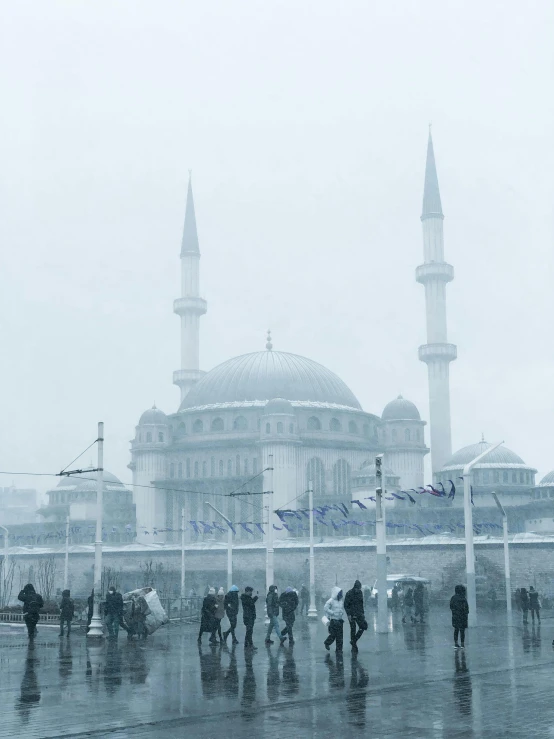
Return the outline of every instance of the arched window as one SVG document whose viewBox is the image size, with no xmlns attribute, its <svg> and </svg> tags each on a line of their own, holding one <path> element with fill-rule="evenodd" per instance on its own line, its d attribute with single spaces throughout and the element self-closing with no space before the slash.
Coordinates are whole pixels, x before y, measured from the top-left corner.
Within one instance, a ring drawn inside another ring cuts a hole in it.
<svg viewBox="0 0 554 739">
<path fill-rule="evenodd" d="M 405 442 L 410 442 L 411 440 L 411 436 L 410 429 L 405 429 L 404 435 L 405 437 Z"/>
<path fill-rule="evenodd" d="M 174 478 L 175 474 L 175 467 L 174 463 L 171 463 L 170 466 L 170 478 Z"/>
<path fill-rule="evenodd" d="M 164 442 L 164 436 L 163 432 L 158 432 L 158 442 Z"/>
<path fill-rule="evenodd" d="M 266 423 L 266 433 L 269 434 L 270 432 L 271 426 L 270 428 L 270 423 Z"/>
<path fill-rule="evenodd" d="M 484 472 L 483 470 L 483 484 L 487 485 L 490 481 L 490 474 L 489 470 L 485 470 Z"/>
<path fill-rule="evenodd" d="M 222 460 L 220 460 L 219 463 L 218 467 L 219 469 L 219 476 L 223 476 L 224 466 L 224 464 Z"/>
<path fill-rule="evenodd" d="M 277 432 L 278 434 L 282 434 L 283 432 L 283 423 L 281 422 L 277 422 Z"/>
<path fill-rule="evenodd" d="M 418 427 L 416 430 L 416 438 L 417 442 L 420 442 L 421 440 L 421 431 Z"/>
<path fill-rule="evenodd" d="M 186 426 L 184 422 L 181 422 L 178 427 L 178 434 L 181 435 L 185 435 L 186 433 Z"/>
<path fill-rule="evenodd" d="M 203 423 L 201 419 L 198 419 L 194 421 L 193 428 L 193 433 L 202 433 L 203 431 Z"/>
<path fill-rule="evenodd" d="M 178 465 L 178 478 L 182 478 L 183 476 L 183 466 L 181 462 Z"/>
<path fill-rule="evenodd" d="M 139 433 L 138 436 L 138 442 L 141 443 L 142 441 L 142 434 Z"/>
<path fill-rule="evenodd" d="M 330 422 L 330 430 L 334 432 L 339 432 L 343 429 L 339 420 L 335 418 L 332 418 Z"/>
<path fill-rule="evenodd" d="M 210 474 L 213 478 L 215 475 L 215 457 L 212 456 L 210 460 Z"/>
<path fill-rule="evenodd" d="M 348 428 L 350 433 L 354 434 L 358 434 L 358 428 L 357 424 L 353 421 L 349 421 Z"/>
<path fill-rule="evenodd" d="M 240 416 L 236 418 L 235 417 L 233 424 L 233 429 L 239 431 L 246 431 L 248 426 L 246 418 L 244 416 Z"/>
<path fill-rule="evenodd" d="M 224 422 L 222 418 L 220 417 L 216 417 L 218 418 L 213 419 L 211 423 L 211 431 L 218 432 L 220 432 L 224 430 Z"/>
<path fill-rule="evenodd" d="M 202 466 L 202 475 L 203 477 L 207 477 L 207 462 L 205 461 L 203 461 Z"/>
<path fill-rule="evenodd" d="M 240 455 L 236 455 L 235 464 L 236 476 L 240 476 Z"/>
<path fill-rule="evenodd" d="M 261 428 L 261 420 L 259 417 L 257 420 L 257 430 L 259 431 Z"/>
<path fill-rule="evenodd" d="M 334 494 L 341 496 L 345 496 L 350 494 L 351 485 L 350 478 L 350 466 L 344 459 L 339 459 L 335 464 L 333 468 L 333 474 Z"/>
<path fill-rule="evenodd" d="M 254 475 L 258 473 L 258 460 L 259 459 L 255 458 L 253 460 L 253 473 Z"/>
<path fill-rule="evenodd" d="M 316 431 L 321 430 L 321 423 L 320 421 L 317 417 L 313 416 L 308 418 L 307 425 L 307 430 L 310 431 Z"/>
<path fill-rule="evenodd" d="M 505 471 L 503 471 L 503 483 L 508 483 L 509 481 L 508 473 L 505 469 Z"/>
<path fill-rule="evenodd" d="M 495 470 L 493 474 L 494 482 L 495 483 L 499 483 L 500 481 L 500 475 L 498 470 Z"/>
<path fill-rule="evenodd" d="M 306 472 L 306 489 L 308 489 L 309 482 L 311 481 L 313 485 L 314 496 L 324 496 L 326 491 L 325 480 L 325 470 L 322 462 L 319 458 L 315 457 L 310 459 L 307 465 Z"/>
<path fill-rule="evenodd" d="M 520 471 L 520 484 L 524 484 L 524 475 L 523 471 Z"/>
<path fill-rule="evenodd" d="M 295 424 L 291 423 L 289 425 L 289 433 L 292 434 L 294 433 L 294 425 Z"/>
<path fill-rule="evenodd" d="M 194 464 L 194 476 L 196 479 L 199 475 L 199 465 L 198 461 L 195 461 Z"/>
<path fill-rule="evenodd" d="M 249 467 L 248 460 L 247 457 L 244 461 L 244 474 L 247 475 L 249 474 Z"/>
<path fill-rule="evenodd" d="M 514 472 L 512 474 L 512 483 L 517 484 L 517 474 L 518 473 Z"/>
<path fill-rule="evenodd" d="M 232 461 L 229 459 L 227 462 L 227 475 L 228 477 L 232 477 Z"/>
<path fill-rule="evenodd" d="M 391 436 L 392 442 L 396 442 L 397 438 L 397 431 L 396 429 L 392 429 Z"/>
<path fill-rule="evenodd" d="M 190 458 L 187 458 L 186 461 L 186 477 L 189 478 L 190 478 L 191 474 L 191 463 Z"/>
<path fill-rule="evenodd" d="M 151 443 L 152 441 L 152 434 L 151 432 L 147 432 L 146 437 L 146 441 L 147 443 Z"/>
</svg>

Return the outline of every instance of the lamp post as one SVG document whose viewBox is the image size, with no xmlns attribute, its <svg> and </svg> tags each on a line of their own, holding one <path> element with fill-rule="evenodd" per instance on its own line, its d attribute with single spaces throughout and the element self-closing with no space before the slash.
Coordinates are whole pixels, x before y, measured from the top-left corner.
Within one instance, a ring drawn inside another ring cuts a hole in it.
<svg viewBox="0 0 554 739">
<path fill-rule="evenodd" d="M 308 619 L 317 619 L 317 612 L 315 594 L 315 568 L 314 545 L 314 532 L 313 509 L 313 483 L 310 479 L 308 492 L 309 494 L 309 570 L 310 604 L 308 612 Z"/>
<path fill-rule="evenodd" d="M 506 597 L 507 615 L 510 620 L 512 613 L 511 590 L 510 564 L 509 557 L 508 532 L 508 524 L 506 511 L 500 502 L 496 493 L 491 493 L 501 513 L 503 522 L 503 536 L 504 554 L 505 576 L 505 585 Z"/>
<path fill-rule="evenodd" d="M 273 507 L 273 454 L 269 454 L 268 458 L 267 476 L 268 490 L 263 492 L 268 494 L 268 530 L 266 540 L 266 592 L 268 592 L 270 586 L 274 580 L 274 559 L 273 536 L 273 523 L 272 519 Z"/>
<path fill-rule="evenodd" d="M 233 541 L 232 522 L 217 508 L 209 502 L 205 501 L 206 505 L 216 512 L 228 525 L 227 542 L 227 590 L 231 589 L 233 577 L 232 573 L 233 571 Z"/>
<path fill-rule="evenodd" d="M 1 525 L 0 524 L 0 528 L 5 532 L 4 540 L 4 544 L 3 579 L 4 580 L 2 589 L 4 597 L 6 597 L 6 590 L 8 581 L 9 569 L 9 532 L 7 528 Z M 6 605 L 10 605 L 6 601 Z"/>
<path fill-rule="evenodd" d="M 181 511 L 181 587 L 180 591 L 181 595 L 181 609 L 182 607 L 182 600 L 186 597 L 185 588 L 185 508 L 183 507 Z"/>
<path fill-rule="evenodd" d="M 70 518 L 69 514 L 66 518 L 65 544 L 65 549 L 64 572 L 64 589 L 67 589 L 68 585 L 68 577 L 69 555 L 69 532 Z"/>
<path fill-rule="evenodd" d="M 386 543 L 385 517 L 383 500 L 384 488 L 384 454 L 380 454 L 375 457 L 376 479 L 376 553 L 378 596 L 377 632 L 383 634 L 388 633 L 388 602 L 387 579 Z"/>
<path fill-rule="evenodd" d="M 464 466 L 463 471 L 464 497 L 464 522 L 465 532 L 466 566 L 467 598 L 469 607 L 468 622 L 469 627 L 477 626 L 476 601 L 475 566 L 473 531 L 472 510 L 471 493 L 471 471 L 476 464 L 500 446 L 504 442 L 500 442 L 491 446 Z"/>
<path fill-rule="evenodd" d="M 104 426 L 103 422 L 98 422 L 98 437 L 97 441 L 98 449 L 97 474 L 96 537 L 95 546 L 94 577 L 94 594 L 93 613 L 89 630 L 87 634 L 88 638 L 103 638 L 103 630 L 100 615 L 101 587 L 102 557 L 102 535 L 103 513 L 103 439 Z"/>
</svg>

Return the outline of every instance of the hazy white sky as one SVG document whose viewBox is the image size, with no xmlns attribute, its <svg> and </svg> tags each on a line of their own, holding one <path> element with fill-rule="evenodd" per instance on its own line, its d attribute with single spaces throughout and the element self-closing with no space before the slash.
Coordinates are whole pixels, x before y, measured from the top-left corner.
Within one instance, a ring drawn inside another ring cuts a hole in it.
<svg viewBox="0 0 554 739">
<path fill-rule="evenodd" d="M 399 391 L 415 402 L 428 419 L 426 366 L 417 360 L 417 346 L 425 342 L 424 289 L 414 282 L 414 269 L 423 260 L 420 215 L 428 122 L 432 122 L 445 222 L 445 258 L 455 266 L 455 280 L 448 288 L 449 339 L 459 346 L 451 377 L 454 448 L 485 438 L 504 441 L 543 474 L 554 467 L 552 378 L 554 370 L 553 319 L 554 7 L 549 0 L 330 2 L 92 0 L 3 0 L 0 30 L 0 244 L 1 376 L 0 470 L 57 471 L 94 438 L 98 419 L 106 423 L 105 467 L 130 482 L 128 443 L 140 413 L 154 401 L 168 413 L 178 407 L 178 392 L 170 377 L 179 366 L 179 319 L 172 314 L 172 300 L 179 296 L 179 252 L 188 168 L 192 168 L 201 251 L 202 292 L 209 302 L 201 333 L 201 368 L 208 369 L 231 356 L 264 348 L 266 327 L 272 327 L 275 348 L 306 355 L 328 366 L 346 381 L 367 411 L 378 413 Z M 46 489 L 48 478 L 22 478 L 16 482 Z"/>
</svg>

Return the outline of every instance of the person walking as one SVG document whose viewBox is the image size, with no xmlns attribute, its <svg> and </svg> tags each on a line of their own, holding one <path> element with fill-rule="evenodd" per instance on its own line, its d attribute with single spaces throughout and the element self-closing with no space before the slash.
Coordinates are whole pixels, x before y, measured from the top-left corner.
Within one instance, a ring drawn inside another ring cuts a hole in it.
<svg viewBox="0 0 554 739">
<path fill-rule="evenodd" d="M 414 601 L 412 588 L 408 588 L 404 596 L 403 605 L 403 614 L 402 623 L 406 623 L 406 620 L 409 616 L 411 623 L 415 623 L 415 619 L 413 613 Z"/>
<path fill-rule="evenodd" d="M 27 583 L 19 593 L 18 598 L 23 604 L 23 608 L 24 620 L 27 627 L 28 635 L 30 640 L 36 636 L 37 630 L 37 625 L 40 615 L 40 611 L 44 605 L 44 601 L 41 595 L 36 592 L 34 587 L 31 583 Z"/>
<path fill-rule="evenodd" d="M 201 612 L 201 622 L 197 641 L 200 644 L 202 640 L 202 635 L 205 631 L 211 634 L 209 641 L 212 645 L 217 643 L 215 632 L 217 629 L 217 625 L 215 615 L 217 608 L 217 601 L 214 588 L 210 587 L 207 594 L 203 600 Z"/>
<path fill-rule="evenodd" d="M 540 606 L 539 595 L 532 585 L 529 589 L 529 606 L 531 613 L 533 624 L 535 621 L 535 614 L 536 614 L 539 625 L 541 621 L 540 614 Z"/>
<path fill-rule="evenodd" d="M 341 588 L 336 586 L 332 588 L 331 596 L 326 602 L 324 606 L 324 611 L 325 615 L 329 621 L 328 628 L 329 634 L 324 643 L 325 648 L 329 651 L 332 644 L 336 641 L 336 652 L 339 653 L 343 651 L 343 634 L 344 612 L 343 593 Z"/>
<path fill-rule="evenodd" d="M 225 614 L 225 594 L 223 588 L 224 587 L 220 587 L 216 596 L 217 606 L 215 613 L 216 627 L 212 635 L 215 638 L 216 631 L 219 639 L 220 644 L 223 644 L 223 639 L 221 629 L 221 622 Z"/>
<path fill-rule="evenodd" d="M 350 642 L 352 646 L 352 652 L 358 652 L 357 642 L 368 627 L 364 611 L 364 599 L 361 582 L 356 580 L 352 589 L 347 592 L 344 599 L 344 609 L 347 615 L 350 625 Z"/>
<path fill-rule="evenodd" d="M 300 615 L 303 615 L 304 613 L 308 614 L 309 607 L 310 595 L 308 590 L 305 584 L 302 584 L 300 591 Z"/>
<path fill-rule="evenodd" d="M 268 593 L 266 597 L 266 610 L 269 623 L 265 640 L 266 646 L 275 643 L 270 639 L 272 630 L 274 630 L 280 641 L 280 645 L 284 644 L 285 639 L 282 637 L 278 619 L 279 613 L 279 598 L 277 594 L 277 585 L 270 585 Z"/>
<path fill-rule="evenodd" d="M 521 606 L 523 617 L 523 625 L 528 623 L 529 599 L 528 591 L 524 588 L 520 588 L 520 598 Z"/>
<path fill-rule="evenodd" d="M 521 589 L 517 587 L 514 594 L 514 598 L 515 608 L 520 611 L 522 610 L 521 605 Z"/>
<path fill-rule="evenodd" d="M 237 623 L 237 619 L 239 610 L 239 598 L 238 593 L 239 589 L 236 585 L 232 585 L 230 589 L 224 598 L 224 606 L 225 612 L 229 621 L 229 629 L 223 633 L 223 639 L 225 643 L 230 633 L 232 636 L 232 644 L 235 645 L 239 643 L 236 638 L 235 631 Z"/>
<path fill-rule="evenodd" d="M 415 613 L 414 614 L 416 624 L 419 616 L 420 623 L 424 623 L 424 606 L 425 596 L 423 583 L 419 582 L 416 586 L 413 596 Z"/>
<path fill-rule="evenodd" d="M 86 632 L 90 631 L 90 625 L 92 620 L 94 607 L 94 588 L 91 592 L 87 599 L 87 627 Z"/>
<path fill-rule="evenodd" d="M 117 640 L 118 636 L 120 621 L 123 615 L 123 599 L 122 594 L 117 591 L 115 586 L 111 585 L 108 590 L 105 603 L 105 622 L 108 630 L 109 638 Z"/>
<path fill-rule="evenodd" d="M 254 624 L 256 619 L 256 609 L 255 604 L 258 599 L 258 593 L 253 597 L 253 589 L 251 586 L 247 586 L 244 593 L 240 597 L 243 614 L 243 622 L 246 627 L 245 641 L 244 644 L 245 648 L 256 650 L 258 648 L 253 645 L 252 637 Z"/>
<path fill-rule="evenodd" d="M 391 610 L 394 612 L 398 611 L 400 604 L 400 599 L 399 595 L 400 591 L 396 583 L 392 588 L 391 597 Z"/>
<path fill-rule="evenodd" d="M 64 636 L 64 622 L 67 627 L 67 637 L 71 636 L 70 635 L 71 623 L 73 619 L 75 610 L 74 602 L 71 598 L 69 589 L 62 590 L 62 599 L 60 605 L 60 637 Z"/>
<path fill-rule="evenodd" d="M 465 636 L 465 630 L 468 626 L 468 617 L 469 609 L 466 597 L 466 588 L 462 585 L 455 585 L 455 592 L 450 601 L 450 608 L 452 615 L 452 625 L 454 629 L 454 649 L 464 648 Z M 460 645 L 458 642 L 458 635 L 460 638 Z"/>
<path fill-rule="evenodd" d="M 299 602 L 298 595 L 291 587 L 287 587 L 284 593 L 282 593 L 279 600 L 279 604 L 281 608 L 285 627 L 280 633 L 280 636 L 283 640 L 288 634 L 289 644 L 290 645 L 294 644 L 293 627 L 295 620 L 295 612 Z"/>
</svg>

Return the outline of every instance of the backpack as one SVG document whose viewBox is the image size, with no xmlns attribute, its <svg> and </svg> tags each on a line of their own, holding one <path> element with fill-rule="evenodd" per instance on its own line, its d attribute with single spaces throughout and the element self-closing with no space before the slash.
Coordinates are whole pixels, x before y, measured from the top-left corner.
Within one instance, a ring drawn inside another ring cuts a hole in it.
<svg viewBox="0 0 554 739">
<path fill-rule="evenodd" d="M 43 600 L 41 596 L 37 593 L 33 593 L 30 598 L 27 604 L 27 613 L 34 615 L 39 615 L 40 610 L 43 606 Z"/>
</svg>

